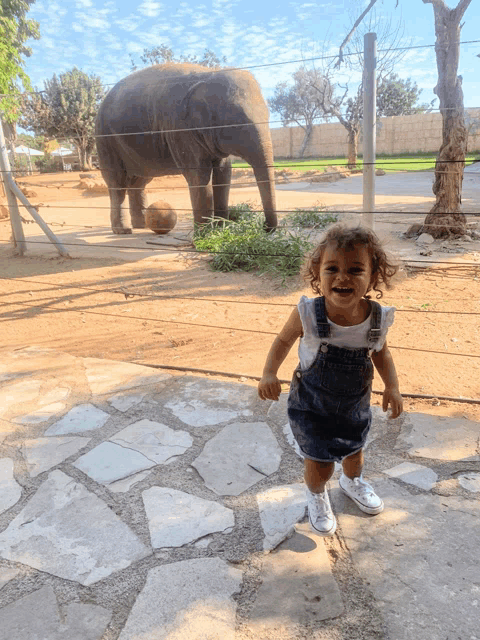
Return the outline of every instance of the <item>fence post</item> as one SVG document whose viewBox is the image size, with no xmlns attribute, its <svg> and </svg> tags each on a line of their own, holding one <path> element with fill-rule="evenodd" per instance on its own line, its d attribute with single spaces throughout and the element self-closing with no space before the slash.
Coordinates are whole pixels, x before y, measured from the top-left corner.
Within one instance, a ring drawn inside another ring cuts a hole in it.
<svg viewBox="0 0 480 640">
<path fill-rule="evenodd" d="M 372 229 L 374 228 L 375 192 L 375 169 L 376 147 L 376 56 L 377 40 L 376 33 L 367 33 L 364 37 L 364 52 L 363 105 L 364 109 L 363 124 L 363 158 L 364 162 L 363 169 L 363 218 L 364 224 Z"/>
<path fill-rule="evenodd" d="M 10 187 L 8 180 L 8 176 L 11 172 L 10 164 L 3 131 L 3 125 L 0 118 L 0 168 L 5 191 L 8 203 L 12 232 L 14 243 L 19 255 L 23 256 L 26 250 L 26 243 L 16 197 Z"/>
</svg>

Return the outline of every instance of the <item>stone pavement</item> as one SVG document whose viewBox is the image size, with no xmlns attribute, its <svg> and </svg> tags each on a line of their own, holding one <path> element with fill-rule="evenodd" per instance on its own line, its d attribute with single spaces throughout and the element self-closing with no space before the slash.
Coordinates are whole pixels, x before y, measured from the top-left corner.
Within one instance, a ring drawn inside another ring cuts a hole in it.
<svg viewBox="0 0 480 640">
<path fill-rule="evenodd" d="M 386 510 L 376 518 L 364 515 L 332 482 L 331 495 L 339 523 L 338 536 L 327 541 L 311 534 L 305 522 L 305 496 L 302 480 L 302 463 L 295 450 L 286 420 L 285 396 L 277 403 L 261 403 L 253 386 L 184 375 L 172 375 L 148 367 L 71 355 L 34 347 L 3 354 L 0 360 L 0 640 L 204 640 L 378 638 L 393 640 L 480 640 L 478 527 L 480 486 L 479 425 L 464 418 L 449 419 L 414 413 L 390 422 L 377 407 L 368 445 L 368 476 L 385 500 Z"/>
</svg>

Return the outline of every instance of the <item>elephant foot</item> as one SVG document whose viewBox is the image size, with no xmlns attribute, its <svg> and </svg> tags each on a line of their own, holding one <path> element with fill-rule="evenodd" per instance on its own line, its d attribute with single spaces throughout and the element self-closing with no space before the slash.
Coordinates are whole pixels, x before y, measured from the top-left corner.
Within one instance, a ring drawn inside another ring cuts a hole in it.
<svg viewBox="0 0 480 640">
<path fill-rule="evenodd" d="M 140 221 L 132 221 L 132 227 L 135 229 L 143 229 L 146 227 L 145 222 L 144 220 Z"/>
<path fill-rule="evenodd" d="M 117 227 L 112 227 L 112 229 L 113 233 L 119 235 L 132 234 L 132 230 L 131 228 Z"/>
</svg>

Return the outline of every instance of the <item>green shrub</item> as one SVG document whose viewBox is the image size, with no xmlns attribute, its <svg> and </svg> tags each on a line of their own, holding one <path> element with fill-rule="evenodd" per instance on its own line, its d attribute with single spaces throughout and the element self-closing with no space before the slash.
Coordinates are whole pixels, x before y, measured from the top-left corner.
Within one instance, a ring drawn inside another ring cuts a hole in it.
<svg viewBox="0 0 480 640">
<path fill-rule="evenodd" d="M 256 211 L 247 203 L 235 207 L 238 216 L 236 220 L 217 219 L 195 228 L 193 242 L 197 250 L 213 254 L 211 266 L 214 270 L 227 272 L 232 271 L 255 271 L 284 279 L 298 274 L 306 254 L 312 247 L 312 243 L 305 237 L 296 235 L 283 227 L 278 227 L 275 231 L 267 233 L 264 228 L 264 213 Z"/>
<path fill-rule="evenodd" d="M 324 229 L 331 224 L 337 222 L 338 219 L 337 215 L 328 213 L 325 206 L 321 205 L 316 205 L 308 209 L 298 208 L 283 218 L 283 225 L 291 227 L 319 229 Z"/>
</svg>

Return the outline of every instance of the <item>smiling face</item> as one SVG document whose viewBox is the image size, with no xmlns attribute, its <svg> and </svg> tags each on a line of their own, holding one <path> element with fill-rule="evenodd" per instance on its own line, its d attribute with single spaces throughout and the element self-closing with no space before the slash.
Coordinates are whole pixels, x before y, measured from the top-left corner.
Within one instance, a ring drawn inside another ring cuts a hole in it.
<svg viewBox="0 0 480 640">
<path fill-rule="evenodd" d="M 370 288 L 372 279 L 372 260 L 366 245 L 356 245 L 350 249 L 344 249 L 338 248 L 334 245 L 328 245 L 325 249 L 319 269 L 321 291 L 325 298 L 328 310 L 348 311 L 355 314 L 359 307 L 363 298 Z"/>
</svg>

